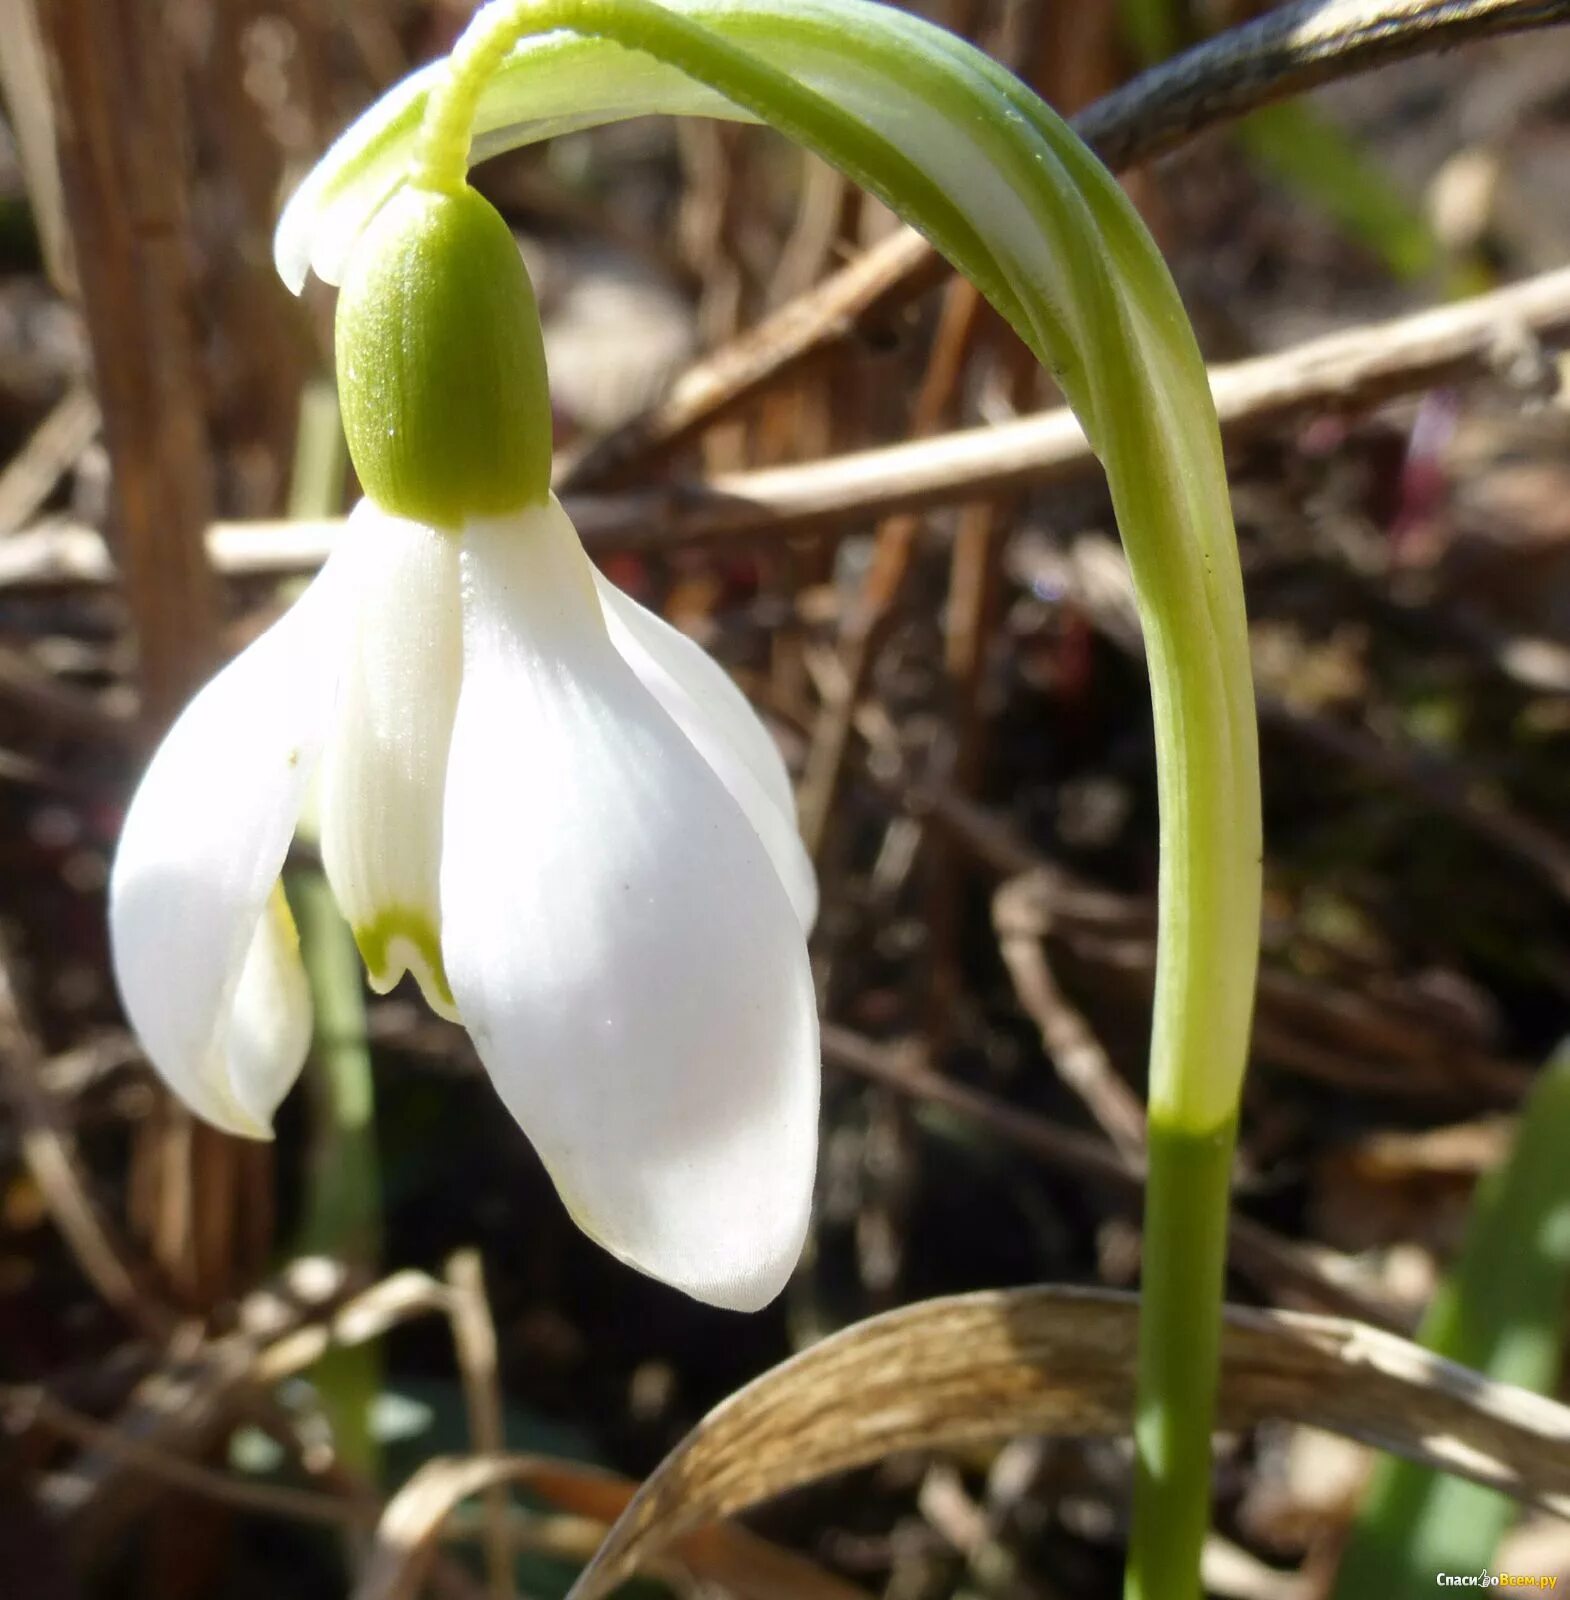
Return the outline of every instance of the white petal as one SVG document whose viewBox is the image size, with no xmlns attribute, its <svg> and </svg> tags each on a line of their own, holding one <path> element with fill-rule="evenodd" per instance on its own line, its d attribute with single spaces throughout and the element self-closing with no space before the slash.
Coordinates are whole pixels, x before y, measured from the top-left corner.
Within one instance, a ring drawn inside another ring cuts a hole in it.
<svg viewBox="0 0 1570 1600">
<path fill-rule="evenodd" d="M 255 930 L 240 973 L 225 1034 L 227 1086 L 239 1108 L 256 1128 L 268 1132 L 275 1110 L 293 1084 L 307 1056 L 312 1036 L 313 1013 L 307 977 L 300 957 L 297 931 L 281 886 L 275 885 Z"/>
<path fill-rule="evenodd" d="M 386 993 L 409 970 L 436 1011 L 457 1019 L 440 956 L 439 871 L 446 762 L 462 668 L 458 537 L 386 513 L 364 500 L 351 516 L 347 537 L 356 547 L 357 609 L 334 722 L 321 760 L 320 819 L 323 862 L 335 897 L 358 942 L 373 989 Z"/>
<path fill-rule="evenodd" d="M 110 883 L 110 931 L 115 975 L 129 1019 L 153 1065 L 194 1111 L 227 1131 L 266 1138 L 272 1112 L 302 1066 L 309 1037 L 309 1006 L 284 907 L 267 914 L 330 716 L 344 635 L 342 612 L 351 580 L 346 553 L 337 552 L 295 605 L 213 679 L 185 709 L 156 752 L 126 815 Z"/>
<path fill-rule="evenodd" d="M 779 874 L 805 931 L 810 931 L 817 915 L 818 893 L 814 869 L 800 837 L 788 771 L 773 738 L 732 678 L 699 645 L 596 572 L 596 583 L 611 641 L 645 686 L 709 762 L 755 828 Z"/>
<path fill-rule="evenodd" d="M 578 1223 L 621 1259 L 708 1302 L 745 1310 L 767 1303 L 783 1286 L 804 1241 L 815 1160 L 819 1066 L 813 985 L 798 921 L 757 835 L 715 775 L 610 644 L 583 549 L 555 503 L 512 519 L 473 525 L 464 532 L 464 677 L 449 762 L 442 898 L 445 955 L 457 1002 L 500 1094 L 535 1144 Z"/>
<path fill-rule="evenodd" d="M 773 737 L 730 675 L 694 640 L 625 593 L 596 569 L 595 581 L 612 641 L 652 692 L 665 703 L 657 683 L 671 685 L 702 706 L 748 766 L 777 808 L 794 815 L 794 798 L 788 771 Z"/>
</svg>

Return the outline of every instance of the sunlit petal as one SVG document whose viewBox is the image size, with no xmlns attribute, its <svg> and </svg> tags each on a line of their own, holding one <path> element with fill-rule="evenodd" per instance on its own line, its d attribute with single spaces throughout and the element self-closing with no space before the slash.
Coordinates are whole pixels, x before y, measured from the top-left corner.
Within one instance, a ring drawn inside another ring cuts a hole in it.
<svg viewBox="0 0 1570 1600">
<path fill-rule="evenodd" d="M 464 1018 L 502 1097 L 534 1142 L 576 1220 L 627 1263 L 714 1304 L 750 1309 L 774 1297 L 790 1272 L 804 1239 L 815 1159 L 819 1068 L 814 994 L 799 922 L 755 831 L 707 764 L 624 662 L 606 634 L 589 564 L 567 519 L 555 504 L 507 521 L 472 525 L 464 534 L 464 678 L 449 760 L 442 900 L 447 968 Z"/>
<path fill-rule="evenodd" d="M 789 894 L 803 928 L 810 931 L 817 915 L 818 894 L 815 872 L 797 828 L 794 798 L 787 769 L 772 736 L 728 673 L 695 642 L 596 573 L 596 583 L 611 640 L 639 678 L 714 769 L 759 834 Z"/>
<path fill-rule="evenodd" d="M 212 680 L 181 714 L 153 758 L 128 810 L 110 881 L 110 928 L 115 975 L 129 1019 L 152 1064 L 194 1111 L 230 1132 L 266 1138 L 272 1112 L 302 1066 L 309 1035 L 309 1007 L 288 917 L 280 899 L 268 910 L 331 715 L 352 578 L 347 551 L 338 551 L 295 606 Z"/>
<path fill-rule="evenodd" d="M 385 993 L 409 970 L 435 1010 L 457 1018 L 440 957 L 439 871 L 446 762 L 462 668 L 458 537 L 385 514 L 366 500 L 353 513 L 346 538 L 358 546 L 359 598 L 334 721 L 322 758 L 320 800 L 321 845 L 325 870 L 340 908 L 354 931 L 374 989 Z"/>
</svg>

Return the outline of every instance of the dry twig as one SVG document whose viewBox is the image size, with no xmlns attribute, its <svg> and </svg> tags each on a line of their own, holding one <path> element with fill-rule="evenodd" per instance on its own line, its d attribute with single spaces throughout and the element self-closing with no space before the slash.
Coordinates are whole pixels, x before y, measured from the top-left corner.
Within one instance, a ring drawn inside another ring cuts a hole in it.
<svg viewBox="0 0 1570 1600">
<path fill-rule="evenodd" d="M 1447 49 L 1473 39 L 1552 25 L 1570 19 L 1570 0 L 1299 0 L 1139 76 L 1074 119 L 1075 128 L 1115 171 L 1137 164 L 1208 128 L 1333 79 L 1345 78 L 1401 58 Z M 626 483 L 704 428 L 805 361 L 851 339 L 859 327 L 883 319 L 940 279 L 947 268 L 921 235 L 904 228 L 693 367 L 660 403 L 602 440 L 579 461 L 568 486 L 602 488 Z"/>
<path fill-rule="evenodd" d="M 196 347 L 190 319 L 193 296 L 186 247 L 179 78 L 164 15 L 126 0 L 104 5 L 84 0 L 60 0 L 44 13 L 56 77 L 56 124 L 66 206 L 94 360 L 95 383 L 114 472 L 114 515 L 119 555 L 139 647 L 145 709 L 154 726 L 174 711 L 211 665 L 218 648 L 218 601 L 201 536 L 211 514 L 209 461 Z"/>
<path fill-rule="evenodd" d="M 75 463 L 97 435 L 101 420 L 97 401 L 90 387 L 78 382 L 70 387 L 0 472 L 0 537 L 7 536 L 28 522 L 50 496 L 63 474 Z"/>
<path fill-rule="evenodd" d="M 494 1455 L 463 1458 L 439 1458 L 426 1462 L 390 1502 L 378 1530 L 369 1562 L 353 1600 L 415 1600 L 428 1570 L 432 1551 L 445 1523 L 464 1498 L 509 1486 L 525 1487 L 579 1517 L 592 1518 L 603 1527 L 622 1513 L 633 1498 L 637 1486 L 606 1471 L 536 1456 Z M 866 1600 L 864 1592 L 799 1557 L 739 1529 L 715 1526 L 678 1541 L 671 1552 L 677 1565 L 743 1600 Z M 671 1561 L 662 1561 L 657 1570 L 670 1577 Z"/>
<path fill-rule="evenodd" d="M 82 306 L 93 350 L 94 378 L 112 470 L 111 514 L 116 550 L 137 643 L 142 716 L 149 731 L 161 730 L 220 655 L 219 596 L 203 538 L 212 514 L 211 466 L 200 361 L 191 316 L 196 302 L 187 240 L 182 82 L 168 15 L 134 0 L 58 0 L 44 10 L 54 78 L 56 136 Z M 207 1307 L 247 1276 L 267 1212 L 247 1191 L 266 1170 L 266 1153 L 225 1138 L 170 1101 L 137 1128 L 139 1183 L 133 1185 L 133 1216 L 164 1276 L 189 1305 Z"/>
<path fill-rule="evenodd" d="M 812 735 L 798 796 L 798 814 L 804 839 L 815 860 L 820 857 L 851 738 L 854 713 L 861 700 L 882 639 L 905 584 L 921 521 L 904 511 L 882 520 L 877 530 L 871 559 L 853 610 L 844 620 L 839 648 L 843 692 L 824 701 Z M 927 368 L 912 409 L 911 432 L 916 441 L 933 435 L 953 413 L 965 367 L 983 323 L 984 299 L 967 280 L 956 280 L 947 292 Z"/>
<path fill-rule="evenodd" d="M 788 467 L 723 475 L 712 479 L 604 497 L 568 497 L 568 507 L 594 552 L 658 550 L 695 542 L 776 537 L 835 527 L 894 511 L 1012 495 L 1094 470 L 1094 458 L 1072 413 L 1057 408 L 1004 423 Z M 1469 300 L 1324 336 L 1279 353 L 1214 367 L 1210 376 L 1220 419 L 1229 439 L 1324 408 L 1353 410 L 1492 368 L 1495 352 L 1526 335 L 1553 344 L 1570 338 L 1570 269 L 1560 269 Z M 213 565 L 225 575 L 262 577 L 298 574 L 320 566 L 343 525 L 340 519 L 216 524 L 209 532 Z M 0 589 L 107 583 L 113 568 L 97 531 L 75 526 L 40 527 L 0 543 Z"/>
<path fill-rule="evenodd" d="M 171 1487 L 248 1512 L 334 1527 L 364 1525 L 367 1515 L 354 1502 L 316 1491 L 248 1482 L 230 1473 L 211 1469 L 79 1413 L 37 1387 L 0 1387 L 0 1414 L 12 1431 L 40 1428 Z"/>
<path fill-rule="evenodd" d="M 472 1448 L 477 1455 L 499 1455 L 505 1448 L 502 1403 L 497 1367 L 496 1333 L 486 1294 L 483 1267 L 477 1250 L 458 1251 L 447 1264 L 446 1278 L 449 1301 L 449 1319 L 465 1397 Z M 507 1498 L 503 1487 L 495 1484 L 484 1491 L 484 1539 L 490 1590 L 495 1600 L 506 1600 L 515 1593 L 512 1582 L 512 1554 L 507 1528 Z"/>
<path fill-rule="evenodd" d="M 1043 949 L 1041 920 L 1033 905 L 1035 880 L 1031 874 L 1005 882 L 993 895 L 992 916 L 999 947 L 1019 1001 L 1038 1028 L 1044 1049 L 1060 1078 L 1082 1100 L 1115 1147 L 1127 1160 L 1142 1157 L 1147 1133 L 1143 1107 L 1134 1091 L 1115 1071 L 1086 1019 L 1071 1005 L 1057 983 Z M 1015 908 L 1022 895 L 1027 903 L 1022 917 Z"/>
<path fill-rule="evenodd" d="M 1096 1139 L 1061 1126 L 931 1070 L 918 1050 L 872 1042 L 837 1024 L 826 1023 L 822 1032 L 824 1061 L 897 1092 L 946 1109 L 1043 1162 L 1092 1183 L 1135 1211 L 1143 1196 L 1143 1155 L 1126 1155 Z M 1396 1308 L 1359 1288 L 1353 1267 L 1330 1251 L 1297 1244 L 1235 1212 L 1230 1223 L 1231 1246 L 1238 1270 L 1264 1292 L 1290 1305 L 1314 1307 L 1356 1318 L 1374 1326 L 1404 1330 L 1408 1320 Z"/>
<path fill-rule="evenodd" d="M 77 1161 L 73 1142 L 64 1125 L 53 1097 L 41 1081 L 45 1054 L 20 1005 L 5 949 L 0 946 L 0 1087 L 17 1123 L 23 1157 L 55 1223 L 87 1279 L 108 1304 L 143 1334 L 160 1341 L 170 1333 L 176 1319 L 155 1293 L 146 1272 L 92 1197 L 90 1182 Z"/>
</svg>

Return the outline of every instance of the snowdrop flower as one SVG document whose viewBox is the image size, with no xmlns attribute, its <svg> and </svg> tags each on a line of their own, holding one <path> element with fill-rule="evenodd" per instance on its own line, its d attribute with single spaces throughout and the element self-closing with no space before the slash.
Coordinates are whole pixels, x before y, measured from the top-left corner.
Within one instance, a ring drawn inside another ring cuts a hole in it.
<svg viewBox="0 0 1570 1600">
<path fill-rule="evenodd" d="M 337 319 L 345 429 L 366 494 L 328 563 L 295 605 L 199 693 L 159 748 L 129 810 L 110 885 L 113 961 L 127 1011 L 154 1065 L 194 1112 L 232 1133 L 268 1138 L 273 1112 L 302 1067 L 312 1030 L 306 981 L 278 875 L 313 783 L 325 871 L 379 992 L 411 973 L 434 1009 L 466 1026 L 501 1098 L 529 1135 L 580 1226 L 625 1262 L 711 1303 L 750 1310 L 778 1293 L 803 1245 L 815 1161 L 819 1063 L 815 1002 L 805 945 L 817 891 L 796 827 L 788 775 L 771 738 L 727 675 L 696 645 L 597 575 L 548 483 L 550 438 L 538 320 L 519 254 L 501 218 L 470 189 L 447 194 L 406 187 L 382 208 L 350 257 Z"/>
</svg>

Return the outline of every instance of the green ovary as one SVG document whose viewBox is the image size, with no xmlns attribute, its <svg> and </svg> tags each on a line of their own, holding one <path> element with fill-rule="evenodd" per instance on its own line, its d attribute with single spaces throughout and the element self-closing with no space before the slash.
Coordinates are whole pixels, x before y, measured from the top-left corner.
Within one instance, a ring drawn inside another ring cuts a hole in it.
<svg viewBox="0 0 1570 1600">
<path fill-rule="evenodd" d="M 410 962 L 415 978 L 434 1006 L 456 1015 L 456 1005 L 446 976 L 437 929 L 428 913 L 411 906 L 391 906 L 377 913 L 371 921 L 353 926 L 353 935 L 374 987 L 381 993 L 392 987 L 401 972 L 394 969 L 392 958 L 394 947 L 401 942 L 418 958 L 418 964 Z"/>
</svg>

